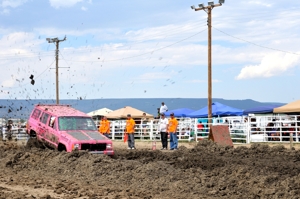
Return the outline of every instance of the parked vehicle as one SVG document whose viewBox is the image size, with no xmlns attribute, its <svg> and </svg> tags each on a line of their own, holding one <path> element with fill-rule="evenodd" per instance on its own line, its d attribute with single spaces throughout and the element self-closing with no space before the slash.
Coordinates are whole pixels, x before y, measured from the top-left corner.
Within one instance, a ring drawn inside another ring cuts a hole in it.
<svg viewBox="0 0 300 199">
<path fill-rule="evenodd" d="M 40 105 L 35 106 L 28 120 L 27 125 L 27 132 L 31 138 L 36 138 L 39 142 L 51 147 L 60 151 L 65 151 L 70 152 L 74 150 L 87 150 L 93 153 L 102 154 L 106 154 L 111 156 L 115 155 L 112 146 L 112 141 L 99 133 L 97 128 L 92 118 L 84 113 L 77 110 L 73 108 L 69 105 Z"/>
</svg>

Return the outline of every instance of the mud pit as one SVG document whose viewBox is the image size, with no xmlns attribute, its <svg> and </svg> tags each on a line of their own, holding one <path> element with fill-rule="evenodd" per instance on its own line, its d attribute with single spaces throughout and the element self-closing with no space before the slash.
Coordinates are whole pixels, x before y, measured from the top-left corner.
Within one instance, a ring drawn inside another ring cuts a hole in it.
<svg viewBox="0 0 300 199">
<path fill-rule="evenodd" d="M 299 198 L 300 192 L 300 150 L 287 150 L 282 146 L 269 147 L 265 145 L 253 145 L 249 148 L 243 147 L 238 147 L 234 149 L 227 147 L 220 147 L 209 141 L 201 141 L 192 149 L 181 146 L 178 151 L 153 151 L 148 149 L 128 150 L 117 148 L 115 158 L 105 156 L 93 155 L 86 152 L 61 153 L 51 150 L 17 145 L 13 142 L 0 144 L 0 198 L 43 198 L 47 199 L 58 198 L 155 198 L 252 198 Z"/>
</svg>

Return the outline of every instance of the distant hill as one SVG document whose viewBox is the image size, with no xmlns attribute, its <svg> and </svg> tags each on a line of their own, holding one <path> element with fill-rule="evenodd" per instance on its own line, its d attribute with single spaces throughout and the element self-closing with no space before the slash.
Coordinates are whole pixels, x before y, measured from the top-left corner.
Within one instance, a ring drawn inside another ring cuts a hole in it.
<svg viewBox="0 0 300 199">
<path fill-rule="evenodd" d="M 206 106 L 207 106 L 207 98 L 138 98 L 134 98 L 132 99 L 101 99 L 79 100 L 60 100 L 60 104 L 69 104 L 73 106 L 73 107 L 86 113 L 105 107 L 114 110 L 121 108 L 125 106 L 131 106 L 151 114 L 156 115 L 157 109 L 161 106 L 161 102 L 165 102 L 169 109 L 169 110 L 181 108 L 189 108 L 194 110 L 198 110 Z M 35 104 L 55 104 L 55 100 L 6 100 L 2 99 L 0 102 L 0 118 L 18 118 L 27 119 L 31 111 Z M 241 109 L 246 109 L 250 108 L 264 105 L 269 104 L 274 104 L 285 105 L 282 103 L 268 103 L 258 102 L 250 99 L 242 100 L 227 100 L 219 98 L 214 98 L 212 102 L 217 102 L 233 107 Z"/>
</svg>

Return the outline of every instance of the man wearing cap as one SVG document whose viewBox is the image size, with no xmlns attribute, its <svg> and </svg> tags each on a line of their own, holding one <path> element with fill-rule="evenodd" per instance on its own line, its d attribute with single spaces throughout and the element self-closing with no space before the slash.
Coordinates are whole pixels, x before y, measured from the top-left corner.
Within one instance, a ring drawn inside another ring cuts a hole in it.
<svg viewBox="0 0 300 199">
<path fill-rule="evenodd" d="M 129 115 L 128 113 L 126 122 L 125 133 L 129 134 L 128 135 L 128 149 L 135 149 L 134 135 L 135 129 L 134 130 L 135 126 L 135 121 L 132 119 L 130 113 Z"/>
<path fill-rule="evenodd" d="M 166 106 L 164 102 L 160 103 L 162 104 L 160 108 L 160 114 L 165 113 L 167 110 L 168 112 L 168 107 Z"/>
<path fill-rule="evenodd" d="M 168 138 L 167 127 L 169 123 L 168 119 L 166 117 L 165 119 L 165 114 L 163 113 L 162 112 L 161 117 L 159 121 L 159 128 L 161 135 L 162 149 L 160 150 L 167 150 L 168 141 L 167 140 Z"/>
<path fill-rule="evenodd" d="M 169 123 L 167 127 L 168 127 L 168 132 L 170 135 L 170 150 L 177 150 L 178 146 L 178 141 L 176 132 L 177 132 L 178 121 L 177 120 L 174 116 L 174 113 L 172 113 L 170 114 L 171 118 L 169 119 Z"/>
</svg>

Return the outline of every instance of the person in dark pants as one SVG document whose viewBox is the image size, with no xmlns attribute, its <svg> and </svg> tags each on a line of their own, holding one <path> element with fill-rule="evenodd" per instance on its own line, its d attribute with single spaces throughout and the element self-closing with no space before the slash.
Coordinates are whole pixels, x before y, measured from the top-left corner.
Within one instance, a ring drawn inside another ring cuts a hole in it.
<svg viewBox="0 0 300 199">
<path fill-rule="evenodd" d="M 129 115 L 128 113 L 126 122 L 125 133 L 129 134 L 128 135 L 128 149 L 136 149 L 135 146 L 134 134 L 135 130 L 135 121 L 132 119 L 130 113 Z"/>
<path fill-rule="evenodd" d="M 159 128 L 161 136 L 162 147 L 161 150 L 167 150 L 168 140 L 167 142 L 168 136 L 167 129 L 168 123 L 169 123 L 167 118 L 165 118 L 165 114 L 163 113 L 162 112 L 161 117 L 159 121 Z"/>
<path fill-rule="evenodd" d="M 12 120 L 9 120 L 7 126 L 6 125 L 7 131 L 7 136 L 6 136 L 8 140 L 12 140 L 12 124 L 13 124 Z"/>
<path fill-rule="evenodd" d="M 167 132 L 170 134 L 170 150 L 177 150 L 178 148 L 177 130 L 178 122 L 176 118 L 174 117 L 174 113 L 171 113 L 170 116 L 171 118 L 169 119 L 168 130 Z"/>
</svg>

